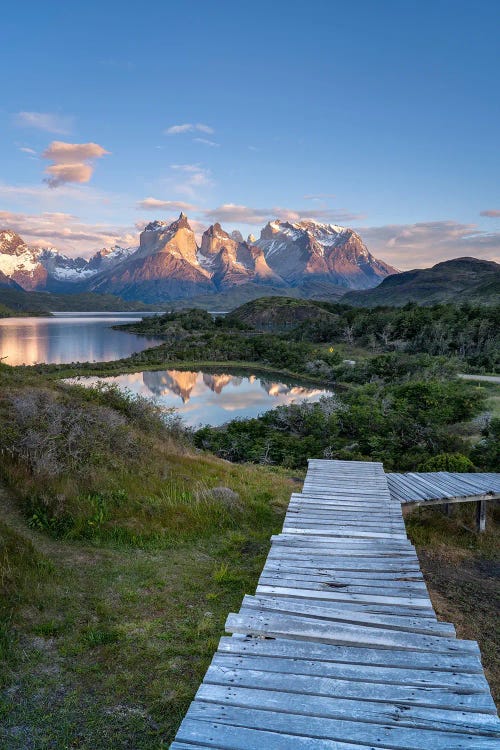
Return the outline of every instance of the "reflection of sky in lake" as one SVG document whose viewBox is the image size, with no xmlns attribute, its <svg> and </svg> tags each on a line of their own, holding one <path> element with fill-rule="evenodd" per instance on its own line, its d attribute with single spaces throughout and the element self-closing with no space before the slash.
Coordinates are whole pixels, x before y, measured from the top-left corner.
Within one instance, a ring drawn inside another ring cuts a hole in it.
<svg viewBox="0 0 500 750">
<path fill-rule="evenodd" d="M 122 375 L 106 378 L 81 378 L 78 382 L 86 384 L 93 384 L 99 381 L 115 383 L 121 388 L 146 397 L 155 398 L 163 407 L 175 407 L 186 423 L 193 426 L 203 424 L 219 425 L 230 420 L 240 417 L 246 418 L 255 417 L 276 406 L 304 400 L 317 401 L 322 395 L 330 395 L 330 391 L 296 385 L 287 385 L 273 380 L 251 375 L 247 377 L 225 374 L 168 370 L 170 371 L 149 371 Z"/>
<path fill-rule="evenodd" d="M 44 363 L 63 363 L 93 361 L 100 362 L 123 358 L 162 342 L 152 338 L 140 336 L 126 332 L 112 330 L 111 326 L 139 320 L 144 317 L 144 313 L 103 313 L 83 312 L 81 313 L 57 313 L 52 317 L 5 318 L 0 320 L 0 357 L 9 365 Z"/>
</svg>

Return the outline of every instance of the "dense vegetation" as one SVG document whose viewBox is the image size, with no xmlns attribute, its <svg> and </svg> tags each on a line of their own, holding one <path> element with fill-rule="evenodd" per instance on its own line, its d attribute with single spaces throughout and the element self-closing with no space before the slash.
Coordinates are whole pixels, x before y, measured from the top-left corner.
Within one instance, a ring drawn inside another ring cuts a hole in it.
<svg viewBox="0 0 500 750">
<path fill-rule="evenodd" d="M 315 343 L 345 343 L 369 349 L 374 352 L 386 352 L 427 353 L 432 355 L 458 358 L 462 365 L 493 371 L 500 370 L 500 306 L 476 307 L 466 304 L 459 305 L 445 304 L 422 307 L 415 304 L 408 304 L 401 308 L 379 307 L 372 309 L 357 308 L 342 304 L 333 304 L 318 302 L 299 303 L 295 300 L 272 299 L 256 301 L 243 306 L 229 315 L 230 319 L 241 321 L 260 330 L 287 331 L 287 337 L 297 341 L 307 341 Z M 298 325 L 295 313 L 298 306 L 303 319 Z M 311 310 L 307 320 L 303 311 L 307 304 Z"/>
<path fill-rule="evenodd" d="M 464 457 L 471 452 L 470 442 L 459 435 L 454 426 L 469 420 L 481 411 L 484 400 L 483 391 L 473 386 L 465 387 L 463 382 L 447 379 L 447 363 L 424 356 L 419 358 L 399 355 L 382 355 L 368 361 L 364 368 L 365 384 L 353 386 L 332 397 L 324 398 L 317 403 L 302 403 L 279 407 L 255 419 L 236 420 L 218 428 L 206 427 L 196 432 L 195 441 L 197 445 L 230 460 L 278 464 L 293 467 L 304 467 L 308 458 L 336 458 L 350 460 L 382 460 L 386 469 L 405 470 L 426 469 L 425 463 L 438 454 L 458 454 Z M 476 451 L 475 456 L 478 466 L 485 468 L 492 464 L 485 444 L 484 452 Z M 351 374 L 346 368 L 343 373 L 344 380 Z M 359 375 L 353 367 L 352 375 L 357 379 Z"/>
</svg>

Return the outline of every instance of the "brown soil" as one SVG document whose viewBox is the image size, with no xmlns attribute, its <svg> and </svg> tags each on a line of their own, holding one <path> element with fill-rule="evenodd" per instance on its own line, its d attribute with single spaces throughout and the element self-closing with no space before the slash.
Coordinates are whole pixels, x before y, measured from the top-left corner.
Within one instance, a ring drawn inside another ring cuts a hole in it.
<svg viewBox="0 0 500 750">
<path fill-rule="evenodd" d="M 434 608 L 440 620 L 454 623 L 459 638 L 478 640 L 484 668 L 496 704 L 500 709 L 500 562 L 469 553 L 460 554 L 458 550 L 451 550 L 443 545 L 433 549 L 425 548 L 418 549 L 418 555 Z"/>
</svg>

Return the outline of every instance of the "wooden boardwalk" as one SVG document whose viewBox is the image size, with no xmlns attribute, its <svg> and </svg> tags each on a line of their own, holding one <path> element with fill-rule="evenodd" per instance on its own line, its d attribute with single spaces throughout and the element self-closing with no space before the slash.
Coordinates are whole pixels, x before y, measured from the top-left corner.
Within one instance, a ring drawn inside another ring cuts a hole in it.
<svg viewBox="0 0 500 750">
<path fill-rule="evenodd" d="M 483 672 L 477 642 L 456 639 L 453 625 L 436 621 L 414 548 L 407 539 L 399 501 L 391 495 L 381 463 L 311 460 L 302 493 L 293 493 L 281 533 L 274 538 L 255 596 L 246 596 L 238 614 L 229 614 L 225 630 L 233 636 L 222 638 L 204 680 L 179 729 L 171 750 L 215 749 L 234 750 L 492 750 L 500 748 L 500 722 Z"/>
</svg>

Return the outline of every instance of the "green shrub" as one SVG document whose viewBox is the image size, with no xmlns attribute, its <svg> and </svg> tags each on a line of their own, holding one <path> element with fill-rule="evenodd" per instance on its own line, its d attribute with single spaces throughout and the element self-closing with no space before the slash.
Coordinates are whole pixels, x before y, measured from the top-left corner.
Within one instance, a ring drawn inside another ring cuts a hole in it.
<svg viewBox="0 0 500 750">
<path fill-rule="evenodd" d="M 459 473 L 475 472 L 474 465 L 470 459 L 464 455 L 459 453 L 449 454 L 451 453 L 441 453 L 426 460 L 419 465 L 418 470 L 424 472 L 445 471 Z"/>
</svg>

